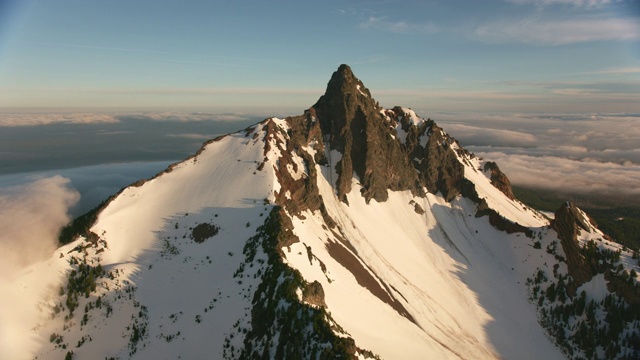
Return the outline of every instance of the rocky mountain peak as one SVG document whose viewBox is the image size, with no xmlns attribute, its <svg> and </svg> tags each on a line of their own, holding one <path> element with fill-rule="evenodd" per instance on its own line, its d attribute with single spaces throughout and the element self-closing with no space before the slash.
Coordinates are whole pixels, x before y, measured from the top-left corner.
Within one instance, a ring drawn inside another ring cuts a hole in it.
<svg viewBox="0 0 640 360">
<path fill-rule="evenodd" d="M 343 63 L 332 75 L 327 85 L 326 91 L 312 107 L 313 111 L 320 120 L 320 122 L 323 134 L 331 136 L 332 144 L 332 148 L 337 149 L 342 152 L 345 144 L 341 135 L 346 128 L 351 128 L 351 123 L 355 121 L 357 126 L 362 126 L 365 119 L 374 117 L 378 109 L 378 105 L 362 82 L 353 73 L 350 67 Z"/>
<path fill-rule="evenodd" d="M 371 98 L 369 91 L 365 88 L 363 83 L 354 74 L 349 66 L 343 63 L 332 75 L 330 79 L 326 90 L 325 95 L 329 97 L 339 97 L 345 94 L 355 94 L 359 93 L 367 97 Z"/>
<path fill-rule="evenodd" d="M 346 202 L 346 194 L 350 192 L 354 173 L 363 186 L 363 195 L 368 201 L 372 198 L 384 202 L 387 198 L 387 189 L 396 190 L 410 189 L 419 192 L 420 188 L 417 177 L 405 150 L 401 149 L 401 144 L 396 140 L 394 127 L 383 115 L 380 107 L 364 84 L 355 76 L 349 66 L 343 64 L 332 75 L 325 93 L 308 111 L 319 120 L 325 144 L 332 150 L 336 150 L 342 154 L 341 159 L 334 165 L 339 176 L 335 185 L 340 198 Z"/>
<path fill-rule="evenodd" d="M 388 198 L 388 190 L 396 191 L 409 190 L 415 195 L 424 195 L 424 188 L 433 193 L 441 192 L 448 202 L 462 193 L 465 181 L 463 165 L 458 161 L 454 144 L 456 139 L 451 138 L 431 120 L 420 119 L 411 109 L 398 107 L 388 110 L 381 108 L 364 85 L 354 74 L 348 65 L 342 64 L 332 75 L 327 85 L 326 91 L 308 111 L 307 116 L 317 119 L 323 136 L 324 146 L 331 150 L 337 150 L 342 156 L 333 166 L 338 174 L 338 179 L 334 183 L 339 198 L 344 201 L 352 186 L 352 180 L 355 176 L 362 187 L 361 191 L 366 200 L 374 199 L 380 203 Z M 495 183 L 510 187 L 504 177 Z"/>
</svg>

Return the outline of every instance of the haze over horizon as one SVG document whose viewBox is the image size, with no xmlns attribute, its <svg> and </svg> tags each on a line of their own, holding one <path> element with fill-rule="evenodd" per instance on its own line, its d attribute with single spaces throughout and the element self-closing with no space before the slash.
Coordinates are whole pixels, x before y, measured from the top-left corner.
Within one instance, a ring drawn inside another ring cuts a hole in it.
<svg viewBox="0 0 640 360">
<path fill-rule="evenodd" d="M 350 64 L 386 108 L 400 104 L 433 112 L 553 112 L 640 113 L 640 8 L 636 1 L 592 0 L 399 1 L 324 1 L 320 3 L 288 1 L 269 3 L 254 1 L 135 1 L 1 1 L 0 5 L 0 113 L 23 109 L 108 109 L 181 110 L 211 109 L 240 111 L 250 108 L 274 106 L 303 109 L 314 102 L 326 83 L 326 77 L 341 63 Z"/>
</svg>

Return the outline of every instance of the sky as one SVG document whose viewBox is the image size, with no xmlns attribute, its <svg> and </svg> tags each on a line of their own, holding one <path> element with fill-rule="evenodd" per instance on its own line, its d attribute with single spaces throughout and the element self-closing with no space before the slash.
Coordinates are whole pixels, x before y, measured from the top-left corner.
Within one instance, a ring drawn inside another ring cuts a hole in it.
<svg viewBox="0 0 640 360">
<path fill-rule="evenodd" d="M 640 2 L 636 0 L 553 0 L 342 1 L 267 1 L 65 0 L 0 0 L 0 112 L 82 109 L 101 110 L 201 110 L 232 111 L 278 107 L 303 110 L 315 102 L 324 89 L 331 73 L 342 63 L 348 63 L 385 108 L 400 104 L 433 112 L 555 112 L 640 113 Z"/>
</svg>

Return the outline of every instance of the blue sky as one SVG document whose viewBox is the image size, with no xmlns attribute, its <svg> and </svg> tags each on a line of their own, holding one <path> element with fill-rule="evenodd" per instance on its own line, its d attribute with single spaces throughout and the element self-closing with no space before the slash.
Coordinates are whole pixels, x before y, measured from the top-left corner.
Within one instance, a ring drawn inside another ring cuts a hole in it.
<svg viewBox="0 0 640 360">
<path fill-rule="evenodd" d="M 295 115 L 310 105 L 321 95 L 332 72 L 343 62 L 350 65 L 384 107 L 399 105 L 439 112 L 556 112 L 640 113 L 640 1 L 593 0 L 381 1 L 182 1 L 0 0 L 0 112 L 14 111 L 18 108 L 115 110 L 130 109 L 215 110 L 236 111 L 244 109 L 274 107 L 298 109 Z"/>
</svg>

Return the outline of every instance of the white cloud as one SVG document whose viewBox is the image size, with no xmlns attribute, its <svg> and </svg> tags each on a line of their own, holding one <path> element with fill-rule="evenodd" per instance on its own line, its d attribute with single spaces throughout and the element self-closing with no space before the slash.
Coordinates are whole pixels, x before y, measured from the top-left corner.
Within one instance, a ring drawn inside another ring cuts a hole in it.
<svg viewBox="0 0 640 360">
<path fill-rule="evenodd" d="M 562 5 L 571 5 L 577 7 L 586 7 L 590 8 L 607 5 L 618 2 L 620 2 L 623 0 L 506 0 L 511 3 L 523 5 L 527 4 L 539 6 Z"/>
<path fill-rule="evenodd" d="M 32 272 L 27 266 L 37 261 L 50 257 L 57 246 L 57 237 L 59 229 L 69 221 L 68 209 L 79 200 L 78 192 L 68 187 L 69 179 L 57 176 L 38 180 L 26 185 L 3 189 L 0 196 L 0 294 L 0 358 L 29 359 L 33 358 L 31 351 L 38 346 L 39 339 L 33 332 L 31 327 L 38 323 L 48 313 L 41 311 L 42 299 L 47 299 L 55 290 L 62 273 L 57 268 L 46 265 L 47 272 Z M 38 275 L 34 280 L 22 281 L 25 277 L 33 276 Z"/>
<path fill-rule="evenodd" d="M 615 201 L 621 201 L 620 205 L 636 204 L 640 199 L 640 171 L 640 165 L 627 163 L 622 164 L 607 162 L 594 161 L 588 158 L 581 160 L 576 160 L 554 156 L 535 156 L 523 154 L 513 154 L 497 151 L 490 152 L 476 152 L 477 155 L 489 160 L 496 161 L 509 178 L 512 183 L 520 186 L 551 190 L 564 193 L 568 198 L 572 194 L 606 196 Z"/>
<path fill-rule="evenodd" d="M 18 269 L 47 256 L 57 247 L 58 241 L 57 237 L 59 229 L 70 221 L 68 209 L 77 203 L 80 197 L 78 192 L 68 187 L 69 179 L 58 176 L 41 179 L 26 185 L 18 186 L 5 189 L 0 193 L 0 244 L 0 276 L 10 274 L 12 270 Z"/>
<path fill-rule="evenodd" d="M 404 21 L 391 21 L 385 16 L 374 16 L 372 15 L 358 25 L 362 29 L 375 29 L 383 31 L 401 34 L 434 34 L 440 31 L 438 27 L 434 24 L 428 23 L 416 23 Z"/>
<path fill-rule="evenodd" d="M 640 39 L 640 23 L 635 19 L 627 18 L 599 17 L 585 17 L 573 19 L 551 20 L 541 19 L 537 17 L 520 20 L 504 20 L 478 26 L 471 37 L 479 40 L 494 43 L 520 43 L 540 45 L 560 45 L 599 41 L 628 41 Z"/>
<path fill-rule="evenodd" d="M 211 139 L 215 137 L 216 136 L 212 134 L 206 135 L 208 134 L 201 134 L 185 133 L 183 134 L 168 134 L 165 136 L 172 137 L 177 137 L 189 139 L 200 140 L 207 140 Z"/>
<path fill-rule="evenodd" d="M 120 122 L 119 121 L 116 116 L 111 114 L 87 113 L 60 113 L 56 114 L 46 113 L 17 113 L 13 114 L 0 114 L 0 127 L 30 126 L 54 124 L 55 123 L 80 124 L 114 123 Z"/>
<path fill-rule="evenodd" d="M 449 134 L 459 139 L 463 139 L 474 138 L 474 145 L 485 145 L 500 144 L 500 146 L 532 146 L 536 144 L 538 140 L 535 135 L 517 131 L 484 127 L 473 126 L 462 124 L 446 124 L 445 129 Z"/>
<path fill-rule="evenodd" d="M 205 121 L 237 122 L 250 120 L 255 118 L 255 115 L 240 113 L 213 113 L 191 112 L 134 112 L 130 113 L 28 113 L 0 114 L 0 127 L 36 126 L 40 125 L 63 124 L 98 124 L 119 123 L 131 119 L 155 121 L 200 122 Z M 104 135 L 115 135 L 125 133 L 125 131 L 106 131 L 99 134 Z"/>
<path fill-rule="evenodd" d="M 225 122 L 231 123 L 255 120 L 256 115 L 244 113 L 215 113 L 193 112 L 188 113 L 184 112 L 151 112 L 147 113 L 135 113 L 119 116 L 120 120 L 130 119 L 156 121 L 188 122 L 204 122 L 208 121 Z"/>
<path fill-rule="evenodd" d="M 623 67 L 621 68 L 612 68 L 599 71 L 591 72 L 589 74 L 613 75 L 623 75 L 640 73 L 640 67 Z"/>
</svg>

